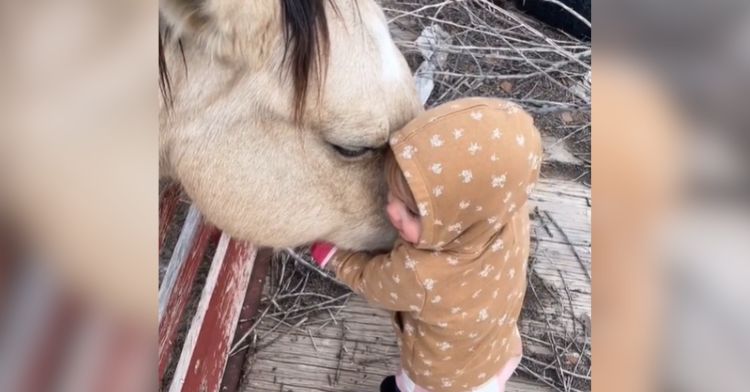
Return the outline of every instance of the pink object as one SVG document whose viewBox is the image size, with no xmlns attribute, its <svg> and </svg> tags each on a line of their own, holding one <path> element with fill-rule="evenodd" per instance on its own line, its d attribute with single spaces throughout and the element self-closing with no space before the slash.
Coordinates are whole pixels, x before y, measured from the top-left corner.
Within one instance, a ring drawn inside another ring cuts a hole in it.
<svg viewBox="0 0 750 392">
<path fill-rule="evenodd" d="M 472 391 L 477 392 L 504 392 L 506 383 L 520 363 L 522 357 L 518 356 L 510 360 L 498 374 L 492 377 L 481 386 L 473 388 Z M 396 376 L 396 383 L 401 392 L 430 392 L 430 391 L 415 384 L 403 370 Z"/>
<path fill-rule="evenodd" d="M 333 244 L 325 242 L 317 242 L 312 245 L 310 249 L 311 255 L 316 264 L 323 268 L 325 267 L 335 253 L 337 249 Z"/>
</svg>

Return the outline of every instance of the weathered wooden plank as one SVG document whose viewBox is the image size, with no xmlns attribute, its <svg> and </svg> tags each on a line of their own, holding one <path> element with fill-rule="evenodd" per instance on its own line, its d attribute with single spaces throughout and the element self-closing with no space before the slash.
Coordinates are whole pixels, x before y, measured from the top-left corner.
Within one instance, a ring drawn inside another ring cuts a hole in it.
<svg viewBox="0 0 750 392">
<path fill-rule="evenodd" d="M 161 250 L 164 245 L 164 242 L 171 223 L 173 220 L 179 202 L 180 188 L 178 184 L 173 183 L 166 186 L 160 197 L 159 212 L 159 249 Z"/>
<path fill-rule="evenodd" d="M 260 304 L 265 282 L 273 252 L 271 248 L 262 248 L 258 252 L 253 266 L 249 285 L 246 293 L 235 335 L 232 341 L 232 347 L 236 346 L 241 340 L 243 344 L 248 337 Z M 238 390 L 244 367 L 247 354 L 249 349 L 246 343 L 243 347 L 230 354 L 222 380 L 221 387 L 221 392 L 234 392 Z"/>
<path fill-rule="evenodd" d="M 192 244 L 189 253 L 175 251 L 162 287 L 165 298 L 160 298 L 160 308 L 159 333 L 159 353 L 158 376 L 161 381 L 172 359 L 174 341 L 181 322 L 183 322 L 185 310 L 195 283 L 197 272 L 204 258 L 208 246 L 217 241 L 220 233 L 214 226 L 204 223 L 200 217 L 190 216 L 191 221 L 186 221 L 186 225 L 195 225 L 197 237 Z M 192 232 L 193 228 L 186 228 L 183 232 Z M 185 235 L 193 237 L 190 233 Z M 181 234 L 180 240 L 184 239 Z M 161 304 L 162 299 L 165 305 Z"/>
<path fill-rule="evenodd" d="M 534 193 L 545 192 L 564 197 L 571 197 L 591 200 L 591 188 L 574 181 L 549 178 L 540 178 L 537 185 L 534 190 Z"/>
<path fill-rule="evenodd" d="M 396 346 L 392 329 L 387 312 L 370 307 L 364 300 L 354 296 L 339 317 L 346 325 L 346 341 L 365 346 L 392 346 L 394 351 Z M 581 325 L 574 325 L 574 320 L 568 312 L 569 303 L 564 292 L 560 291 L 556 299 L 552 299 L 542 287 L 538 289 L 543 305 L 539 309 L 533 304 L 536 310 L 533 318 L 522 318 L 520 322 L 520 329 L 522 334 L 546 340 L 545 333 L 549 329 L 563 336 L 568 335 L 572 337 L 577 336 L 580 331 Z M 289 332 L 289 336 L 305 341 L 309 340 L 307 329 L 314 335 L 318 349 L 324 350 L 325 340 L 321 343 L 320 339 L 341 340 L 341 328 L 331 328 L 332 322 L 328 327 L 318 330 L 319 323 L 304 330 L 300 329 Z M 578 317 L 585 313 L 590 313 L 590 295 L 586 294 L 570 293 L 573 297 L 572 304 Z M 302 344 L 302 351 L 295 351 L 294 356 L 300 357 L 299 361 L 315 360 L 317 353 L 311 345 L 313 343 Z M 529 340 L 524 342 L 526 352 L 533 353 L 550 353 L 549 348 L 537 342 Z M 258 334 L 262 336 L 276 324 L 272 321 L 268 320 L 261 323 Z M 278 342 L 266 350 L 276 354 L 283 353 L 286 349 Z M 535 302 L 534 298 L 530 295 L 526 298 L 527 304 Z M 551 324 L 547 326 L 545 318 L 547 316 Z M 304 358 L 307 354 L 311 358 Z"/>
<path fill-rule="evenodd" d="M 532 214 L 532 235 L 541 239 L 557 242 L 585 246 L 591 246 L 591 219 L 590 190 L 582 185 L 560 180 L 541 180 L 530 197 L 530 210 Z"/>
<path fill-rule="evenodd" d="M 266 337 L 257 344 L 277 339 L 272 345 L 261 350 L 251 359 L 247 372 L 247 382 L 243 389 L 248 392 L 253 391 L 376 391 L 383 378 L 396 372 L 399 368 L 399 353 L 388 312 L 368 306 L 361 297 L 353 297 L 343 311 L 337 316 L 338 324 L 332 322 L 322 329 L 312 325 L 307 328 L 289 331 L 285 328 L 269 333 L 275 324 L 272 320 L 264 320 L 258 327 L 258 334 Z M 514 392 L 548 391 L 548 388 L 513 377 L 505 391 Z"/>
<path fill-rule="evenodd" d="M 562 338 L 557 343 L 583 339 L 584 331 L 580 321 L 591 314 L 591 189 L 585 186 L 571 181 L 542 179 L 532 195 L 532 204 L 539 208 L 534 219 L 532 234 L 533 242 L 532 247 L 533 263 L 531 273 L 542 281 L 530 281 L 530 285 L 534 284 L 539 300 L 530 289 L 524 304 L 526 316 L 519 321 L 521 333 L 531 338 L 525 342 L 526 353 L 537 354 L 550 354 L 552 348 L 542 343 L 548 341 L 547 330 Z"/>
<path fill-rule="evenodd" d="M 571 246 L 554 242 L 540 241 L 536 252 L 531 272 L 542 281 L 530 279 L 529 286 L 535 286 L 536 297 L 533 290 L 528 290 L 524 305 L 525 312 L 518 325 L 522 335 L 540 340 L 525 339 L 524 352 L 534 355 L 549 355 L 553 352 L 551 347 L 543 343 L 549 340 L 548 331 L 558 336 L 558 344 L 567 344 L 573 340 L 581 341 L 584 335 L 584 331 L 580 321 L 586 315 L 590 317 L 591 311 L 591 282 L 574 255 Z M 590 272 L 591 265 L 590 247 L 575 246 L 576 252 Z"/>
<path fill-rule="evenodd" d="M 231 343 L 237 324 L 241 308 L 246 292 L 257 250 L 253 246 L 232 240 L 224 233 L 217 247 L 196 312 L 186 338 L 169 391 L 174 392 L 202 391 L 215 392 L 219 390 Z"/>
<path fill-rule="evenodd" d="M 198 231 L 201 219 L 197 207 L 191 205 L 189 209 L 184 223 L 173 252 L 159 290 L 158 316 L 160 321 L 163 317 L 174 287 L 194 242 L 195 236 Z"/>
<path fill-rule="evenodd" d="M 560 289 L 567 285 L 568 289 L 581 293 L 591 294 L 591 283 L 587 274 L 590 274 L 591 268 L 591 256 L 590 247 L 580 246 L 571 246 L 549 241 L 539 241 L 533 256 L 534 258 L 532 267 L 536 273 L 548 283 Z M 562 274 L 565 280 L 565 285 L 560 276 Z M 580 256 L 581 262 L 577 261 Z"/>
<path fill-rule="evenodd" d="M 389 318 L 388 312 L 370 307 L 361 297 L 353 297 L 337 319 L 345 324 L 345 338 L 342 339 L 342 331 L 340 325 L 334 326 L 332 322 L 325 328 L 319 330 L 317 325 L 290 331 L 284 330 L 285 337 L 271 334 L 257 344 L 262 345 L 267 341 L 279 338 L 272 346 L 265 349 L 255 359 L 260 361 L 271 360 L 277 367 L 288 366 L 295 367 L 299 364 L 317 364 L 319 371 L 324 372 L 338 353 L 342 342 L 345 341 L 344 347 L 350 352 L 358 347 L 361 353 L 344 358 L 344 361 L 355 361 L 352 366 L 360 366 L 358 371 L 385 377 L 398 363 L 398 351 Z M 561 336 L 568 336 L 572 338 L 580 334 L 580 325 L 574 327 L 571 316 L 559 310 L 561 306 L 548 297 L 542 296 L 542 301 L 546 306 L 531 318 L 522 318 L 519 324 L 521 334 L 546 341 L 545 331 L 550 330 Z M 524 339 L 524 351 L 528 354 L 538 354 L 549 355 L 552 349 L 545 344 L 529 339 Z M 265 320 L 258 327 L 258 336 L 263 336 L 275 326 L 275 321 Z M 363 367 L 361 358 L 379 363 L 385 361 L 388 366 L 386 370 L 382 370 L 375 364 L 368 363 Z M 574 306 L 586 311 L 591 303 L 578 303 L 574 301 Z M 545 316 L 550 320 L 551 326 L 547 326 Z M 310 339 L 310 333 L 315 341 L 315 347 Z M 526 301 L 535 301 L 529 297 Z M 568 307 L 567 300 L 563 306 Z"/>
<path fill-rule="evenodd" d="M 379 385 L 382 380 L 369 380 L 352 384 L 341 385 L 334 387 L 317 386 L 316 384 L 305 381 L 299 382 L 292 380 L 286 383 L 275 383 L 272 381 L 265 380 L 255 383 L 252 391 L 267 392 L 344 392 L 371 392 L 378 391 Z M 539 392 L 550 391 L 553 389 L 547 389 L 536 384 L 521 380 L 510 380 L 506 386 L 505 392 Z"/>
</svg>

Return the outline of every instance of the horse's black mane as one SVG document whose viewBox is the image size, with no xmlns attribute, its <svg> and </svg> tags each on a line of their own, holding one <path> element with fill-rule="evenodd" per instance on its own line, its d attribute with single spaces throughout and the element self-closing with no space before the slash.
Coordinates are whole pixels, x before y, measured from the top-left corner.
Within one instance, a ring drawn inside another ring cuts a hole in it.
<svg viewBox="0 0 750 392">
<path fill-rule="evenodd" d="M 284 40 L 285 44 L 282 69 L 288 69 L 293 80 L 294 96 L 294 117 L 296 121 L 300 121 L 306 102 L 306 98 L 311 80 L 316 76 L 320 82 L 324 76 L 329 50 L 329 38 L 328 23 L 325 11 L 326 1 L 336 10 L 333 0 L 279 0 L 281 8 L 284 27 Z M 168 40 L 170 32 L 167 26 L 161 25 L 159 31 L 159 52 L 158 56 L 159 72 L 159 85 L 161 93 L 167 108 L 171 107 L 173 100 L 170 76 L 164 54 L 164 46 Z M 182 42 L 177 40 L 178 44 L 182 52 Z"/>
</svg>

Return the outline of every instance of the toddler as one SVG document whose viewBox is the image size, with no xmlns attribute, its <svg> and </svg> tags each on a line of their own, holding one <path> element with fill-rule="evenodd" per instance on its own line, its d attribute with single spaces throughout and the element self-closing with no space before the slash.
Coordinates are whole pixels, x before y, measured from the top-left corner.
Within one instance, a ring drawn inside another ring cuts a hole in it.
<svg viewBox="0 0 750 392">
<path fill-rule="evenodd" d="M 522 350 L 517 324 L 526 287 L 526 266 L 530 248 L 527 198 L 537 180 L 541 163 L 541 140 L 530 116 L 513 103 L 495 99 L 471 98 L 447 103 L 422 114 L 392 136 L 385 166 L 388 191 L 387 215 L 401 236 L 389 254 L 341 251 L 325 243 L 314 244 L 311 250 L 317 264 L 334 270 L 337 277 L 374 305 L 393 311 L 393 322 L 401 352 L 401 372 L 385 379 L 380 387 L 382 391 L 418 392 L 423 391 L 503 391 L 505 383 L 520 362 Z"/>
</svg>

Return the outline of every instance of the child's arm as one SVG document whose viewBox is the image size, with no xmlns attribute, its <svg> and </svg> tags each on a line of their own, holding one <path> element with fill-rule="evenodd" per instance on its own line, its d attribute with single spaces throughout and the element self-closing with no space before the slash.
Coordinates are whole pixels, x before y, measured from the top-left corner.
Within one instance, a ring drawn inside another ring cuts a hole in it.
<svg viewBox="0 0 750 392">
<path fill-rule="evenodd" d="M 421 311 L 427 294 L 423 284 L 417 274 L 416 265 L 408 263 L 408 256 L 403 246 L 398 246 L 389 253 L 375 255 L 367 252 L 360 252 L 340 251 L 331 245 L 318 243 L 311 248 L 311 253 L 318 265 L 335 271 L 337 278 L 346 284 L 355 292 L 361 295 L 373 304 L 383 308 L 395 311 Z"/>
</svg>

